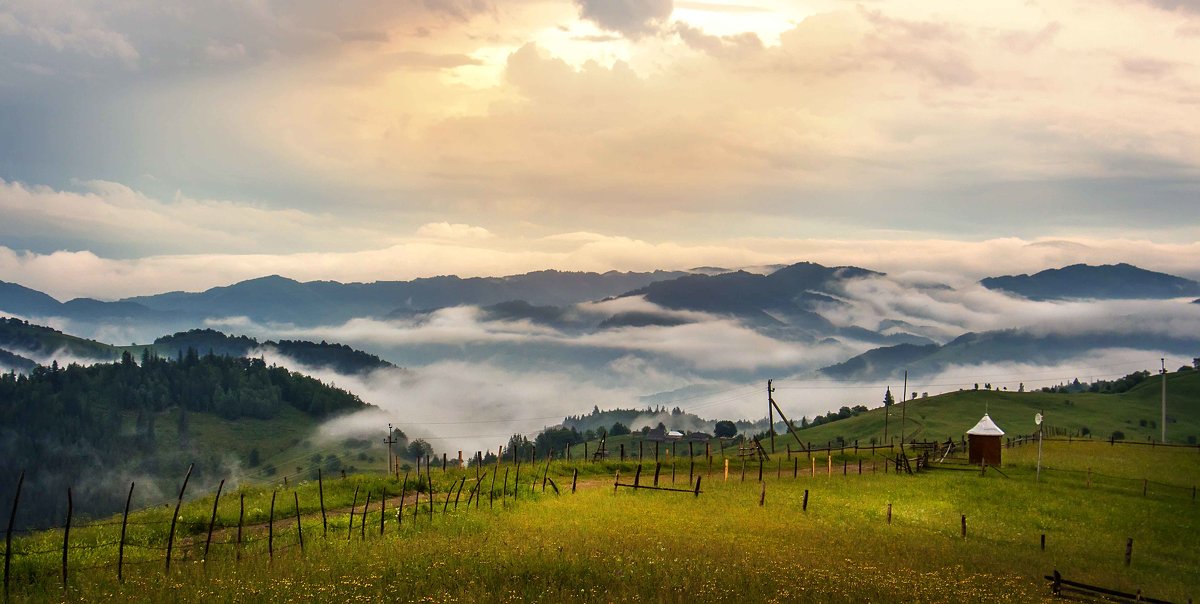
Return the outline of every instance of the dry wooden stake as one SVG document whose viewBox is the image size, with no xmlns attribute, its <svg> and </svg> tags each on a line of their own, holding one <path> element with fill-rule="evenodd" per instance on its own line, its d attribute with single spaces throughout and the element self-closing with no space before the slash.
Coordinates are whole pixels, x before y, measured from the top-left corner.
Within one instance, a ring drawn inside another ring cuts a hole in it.
<svg viewBox="0 0 1200 604">
<path fill-rule="evenodd" d="M 173 514 L 171 524 L 168 540 L 165 563 L 165 572 L 169 572 L 176 522 L 179 516 L 179 511 L 182 504 L 182 500 L 191 474 L 195 464 L 190 464 L 182 485 L 180 491 L 177 501 L 177 505 Z"/>
<path fill-rule="evenodd" d="M 300 510 L 298 500 L 298 494 L 294 490 L 294 499 L 296 515 L 296 522 L 298 534 L 299 545 L 301 552 L 303 552 L 304 546 Z M 382 530 L 382 520 L 381 522 L 381 532 Z"/>
<path fill-rule="evenodd" d="M 135 482 L 131 482 L 130 490 L 129 491 L 123 513 L 121 534 L 119 543 L 118 562 L 118 581 L 123 583 L 123 558 L 129 509 Z"/>
<path fill-rule="evenodd" d="M 323 538 L 327 537 L 327 525 L 326 512 L 323 499 L 323 484 L 321 470 L 318 468 L 319 503 L 321 511 L 323 531 Z M 398 473 L 398 467 L 397 469 L 397 475 Z"/>
<path fill-rule="evenodd" d="M 236 560 L 240 560 L 242 541 L 242 531 L 244 520 L 244 500 L 245 496 L 243 492 L 239 498 L 239 518 L 236 538 L 235 555 Z"/>
<path fill-rule="evenodd" d="M 365 529 L 367 522 L 367 517 L 371 497 L 371 493 L 368 489 L 360 522 L 360 540 L 365 540 Z"/>
<path fill-rule="evenodd" d="M 273 517 L 277 492 L 273 491 L 270 507 L 268 529 L 268 544 L 269 558 L 273 558 Z"/>
<path fill-rule="evenodd" d="M 72 492 L 68 486 L 67 493 L 67 511 L 66 520 L 64 528 L 64 534 L 62 560 L 62 579 L 63 589 L 66 590 L 68 581 L 68 562 L 69 536 L 73 509 Z"/>
<path fill-rule="evenodd" d="M 207 535 L 204 552 L 203 562 L 206 564 L 209 552 L 218 504 L 224 482 L 223 478 L 220 482 L 218 489 L 214 498 Z"/>
<path fill-rule="evenodd" d="M 349 541 L 352 535 L 352 532 L 354 515 L 357 503 L 357 498 L 359 487 L 356 485 L 352 501 L 352 506 L 350 512 L 347 539 Z"/>
<path fill-rule="evenodd" d="M 726 482 L 728 481 L 729 469 L 729 461 L 726 457 L 724 460 L 724 481 Z"/>
<path fill-rule="evenodd" d="M 10 576 L 10 566 L 12 547 L 12 536 L 23 480 L 26 472 L 23 469 L 20 475 L 15 492 L 10 514 L 10 519 L 6 529 L 6 542 L 4 564 L 4 585 L 5 601 L 8 599 Z"/>
</svg>

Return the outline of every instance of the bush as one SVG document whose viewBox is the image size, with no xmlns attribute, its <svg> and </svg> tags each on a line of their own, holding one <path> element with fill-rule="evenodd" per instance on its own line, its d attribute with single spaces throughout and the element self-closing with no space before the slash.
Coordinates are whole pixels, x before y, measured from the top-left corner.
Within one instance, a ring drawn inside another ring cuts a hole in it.
<svg viewBox="0 0 1200 604">
<path fill-rule="evenodd" d="M 1121 431 L 1113 431 L 1110 437 L 1113 440 L 1124 440 L 1126 435 Z"/>
<path fill-rule="evenodd" d="M 1088 427 L 1084 426 L 1080 428 L 1080 432 L 1081 436 L 1087 436 L 1091 434 L 1090 430 Z"/>
</svg>

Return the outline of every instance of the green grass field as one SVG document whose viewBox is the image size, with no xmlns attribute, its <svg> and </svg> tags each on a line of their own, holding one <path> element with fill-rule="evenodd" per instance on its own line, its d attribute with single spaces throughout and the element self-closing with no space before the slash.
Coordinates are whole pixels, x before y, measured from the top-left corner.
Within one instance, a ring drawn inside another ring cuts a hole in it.
<svg viewBox="0 0 1200 604">
<path fill-rule="evenodd" d="M 316 485 L 308 481 L 276 492 L 274 558 L 267 556 L 266 523 L 270 514 L 271 487 L 230 488 L 220 500 L 214 542 L 207 560 L 202 561 L 212 496 L 186 503 L 179 517 L 172 570 L 164 574 L 165 538 L 173 506 L 161 506 L 132 515 L 124 583 L 117 583 L 115 564 L 120 517 L 72 532 L 67 593 L 60 584 L 62 530 L 20 537 L 14 545 L 15 556 L 13 595 L 29 600 L 230 601 L 757 601 L 1038 601 L 1050 594 L 1043 576 L 1057 569 L 1070 579 L 1180 602 L 1200 594 L 1200 520 L 1190 487 L 1200 476 L 1200 450 L 1087 442 L 1046 443 L 1041 481 L 1035 481 L 1036 445 L 1005 449 L 1003 472 L 932 470 L 911 476 L 882 473 L 882 458 L 863 456 L 865 475 L 857 475 L 857 459 L 846 459 L 850 474 L 826 476 L 823 456 L 816 476 L 793 477 L 785 459 L 765 464 L 765 506 L 755 464 L 741 481 L 740 465 L 723 481 L 721 460 L 698 464 L 703 494 L 613 490 L 613 475 L 620 467 L 623 482 L 631 481 L 634 464 L 554 462 L 548 471 L 563 493 L 541 492 L 543 465 L 522 464 L 520 498 L 512 500 L 513 465 L 498 469 L 494 502 L 486 495 L 492 475 L 483 473 L 483 499 L 466 506 L 475 470 L 434 471 L 435 515 L 422 506 L 414 518 L 410 491 L 402 523 L 393 514 L 401 486 L 394 478 L 360 475 L 324 481 L 328 534 L 324 533 Z M 365 532 L 357 513 L 352 533 L 347 525 L 356 487 L 359 511 L 369 490 L 373 495 Z M 242 495 L 246 506 L 240 562 L 233 544 Z M 444 492 L 463 475 L 470 478 L 456 507 Z M 298 497 L 306 548 L 298 549 L 294 502 Z M 379 492 L 385 489 L 390 497 L 380 537 Z M 677 458 L 675 486 L 685 489 L 687 470 Z M 1124 566 L 1125 539 L 1134 538 L 1132 565 Z M 579 492 L 569 493 L 573 471 L 581 471 Z M 509 494 L 500 500 L 504 471 L 509 471 Z M 653 464 L 644 466 L 642 484 L 650 482 Z M 663 471 L 659 483 L 671 487 L 670 472 Z M 967 538 L 961 537 L 961 515 L 967 516 Z M 802 510 L 805 489 L 809 492 L 808 511 Z"/>
</svg>

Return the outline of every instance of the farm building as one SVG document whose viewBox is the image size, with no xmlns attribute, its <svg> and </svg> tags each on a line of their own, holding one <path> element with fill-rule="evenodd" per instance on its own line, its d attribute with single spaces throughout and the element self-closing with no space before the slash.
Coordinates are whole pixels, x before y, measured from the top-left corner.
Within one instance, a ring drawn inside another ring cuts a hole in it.
<svg viewBox="0 0 1200 604">
<path fill-rule="evenodd" d="M 984 463 L 995 466 L 1001 466 L 1002 437 L 1004 433 L 986 413 L 974 427 L 967 431 L 969 456 L 970 463 L 975 464 Z"/>
</svg>

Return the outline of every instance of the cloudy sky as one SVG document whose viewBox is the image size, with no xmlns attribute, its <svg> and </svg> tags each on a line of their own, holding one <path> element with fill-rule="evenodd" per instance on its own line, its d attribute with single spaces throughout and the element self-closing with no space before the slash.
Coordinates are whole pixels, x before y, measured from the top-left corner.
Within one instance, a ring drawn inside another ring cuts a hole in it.
<svg viewBox="0 0 1200 604">
<path fill-rule="evenodd" d="M 547 268 L 590 270 L 746 266 L 806 260 L 887 270 L 950 270 L 971 276 L 1031 271 L 1076 262 L 1126 262 L 1200 278 L 1200 7 L 1192 0 L 871 1 L 803 0 L 349 0 L 345 2 L 248 0 L 0 0 L 0 277 L 67 298 L 86 295 L 108 298 L 174 289 L 195 290 L 274 272 L 301 279 L 405 279 L 436 274 L 495 275 Z"/>
</svg>

